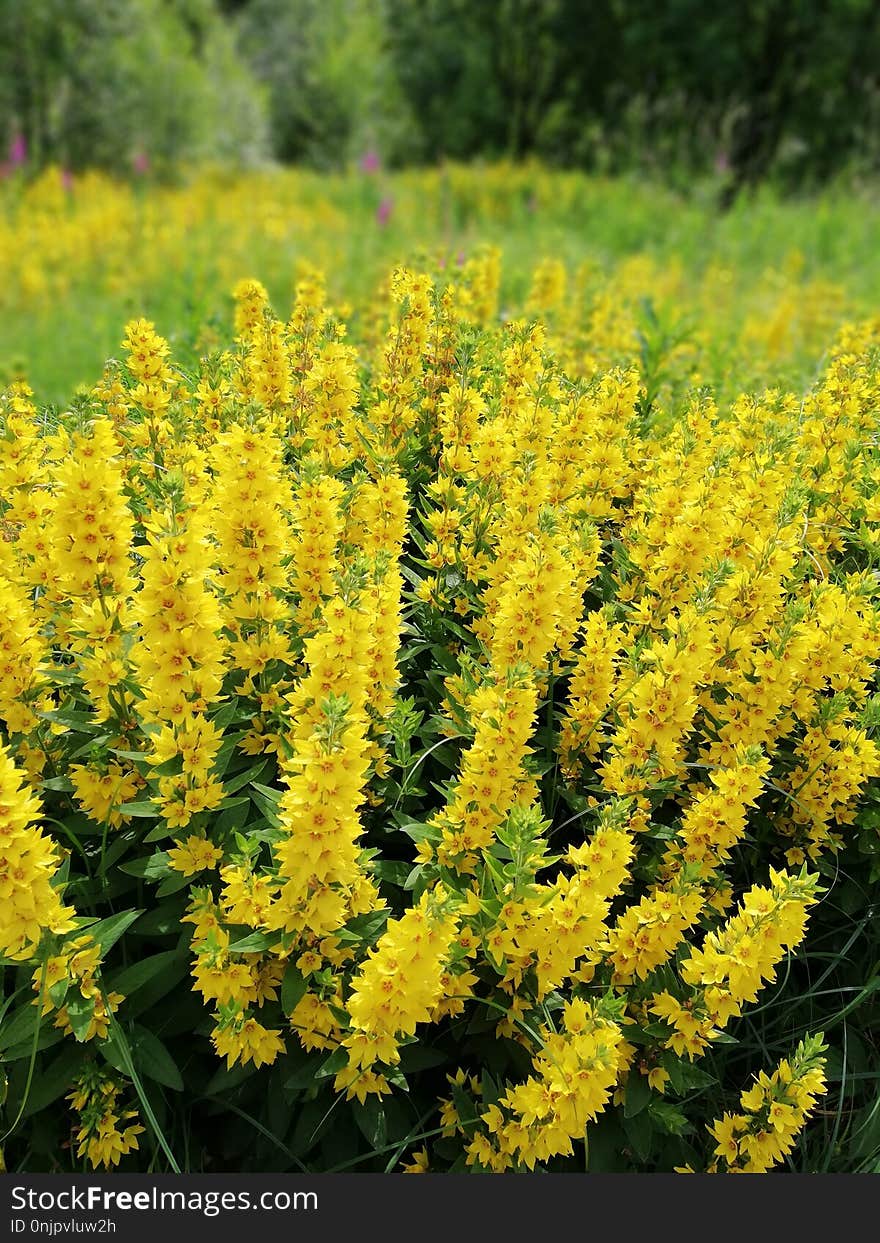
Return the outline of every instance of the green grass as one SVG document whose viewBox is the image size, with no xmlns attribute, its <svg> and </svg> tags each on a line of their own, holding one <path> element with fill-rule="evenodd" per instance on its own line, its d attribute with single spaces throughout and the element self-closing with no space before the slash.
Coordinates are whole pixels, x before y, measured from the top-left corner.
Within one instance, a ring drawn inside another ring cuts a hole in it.
<svg viewBox="0 0 880 1243">
<path fill-rule="evenodd" d="M 571 273 L 587 260 L 606 273 L 632 255 L 647 255 L 661 265 L 681 264 L 686 286 L 695 285 L 712 264 L 729 269 L 734 321 L 766 304 L 773 291 L 821 280 L 841 287 L 845 314 L 872 313 L 880 265 L 875 241 L 879 202 L 872 188 L 855 195 L 831 188 L 823 197 L 782 201 L 768 191 L 739 200 L 731 212 L 719 214 L 712 183 L 697 185 L 689 198 L 641 181 L 591 179 L 579 173 L 552 174 L 538 168 L 493 166 L 483 169 L 414 170 L 382 178 L 276 171 L 239 181 L 217 174 L 195 175 L 191 184 L 130 193 L 119 222 L 125 229 L 124 243 L 109 229 L 106 249 L 72 275 L 69 288 L 36 304 L 18 295 L 23 272 L 30 264 L 43 265 L 58 225 L 76 219 L 105 190 L 92 182 L 83 183 L 55 217 L 45 217 L 38 192 L 9 184 L 0 198 L 0 256 L 6 251 L 6 288 L 0 295 L 0 375 L 25 374 L 43 400 L 67 402 L 77 385 L 94 383 L 106 358 L 116 353 L 126 319 L 145 314 L 185 352 L 198 352 L 201 328 L 214 323 L 223 338 L 229 333 L 232 284 L 241 277 L 255 276 L 265 283 L 280 314 L 291 305 L 298 263 L 306 259 L 325 269 L 332 299 L 362 305 L 395 262 L 419 265 L 442 251 L 450 266 L 483 242 L 500 246 L 504 259 L 502 310 L 521 301 L 535 264 L 547 254 L 562 259 Z M 806 355 L 779 369 L 781 381 L 802 384 L 810 379 L 817 359 Z M 377 206 L 384 197 L 394 204 L 387 225 L 377 223 Z M 174 213 L 185 203 L 196 206 L 198 219 L 181 220 Z M 167 228 L 172 236 L 157 247 L 156 228 Z M 725 376 L 723 358 L 712 381 Z M 741 376 L 744 386 L 755 380 L 747 371 Z"/>
</svg>

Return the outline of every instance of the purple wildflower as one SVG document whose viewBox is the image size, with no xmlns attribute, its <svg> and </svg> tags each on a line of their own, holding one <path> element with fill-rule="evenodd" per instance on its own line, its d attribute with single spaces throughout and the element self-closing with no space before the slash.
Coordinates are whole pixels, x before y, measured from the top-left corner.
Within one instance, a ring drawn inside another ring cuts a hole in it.
<svg viewBox="0 0 880 1243">
<path fill-rule="evenodd" d="M 392 198 L 386 196 L 379 202 L 376 212 L 376 218 L 377 224 L 381 227 L 385 227 L 388 223 L 392 214 L 394 203 Z"/>
<path fill-rule="evenodd" d="M 11 142 L 9 149 L 9 163 L 14 168 L 19 167 L 25 163 L 27 158 L 27 143 L 23 133 L 17 133 Z"/>
</svg>

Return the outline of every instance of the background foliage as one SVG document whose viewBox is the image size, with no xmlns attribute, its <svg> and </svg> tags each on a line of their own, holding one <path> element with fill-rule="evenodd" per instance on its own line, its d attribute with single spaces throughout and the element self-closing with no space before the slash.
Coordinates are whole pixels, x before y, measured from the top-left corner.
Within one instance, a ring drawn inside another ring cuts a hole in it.
<svg viewBox="0 0 880 1243">
<path fill-rule="evenodd" d="M 170 157 L 234 156 L 247 162 L 266 155 L 336 167 L 374 146 L 388 162 L 527 155 L 595 169 L 650 168 L 681 179 L 716 168 L 726 175 L 725 197 L 769 174 L 789 187 L 815 182 L 847 168 L 865 172 L 876 168 L 880 57 L 880 10 L 869 0 L 745 0 L 708 8 L 697 0 L 594 0 L 300 0 L 43 0 L 30 4 L 5 0 L 0 5 L 0 133 L 24 137 L 32 160 L 126 167 L 139 151 L 159 166 Z"/>
</svg>

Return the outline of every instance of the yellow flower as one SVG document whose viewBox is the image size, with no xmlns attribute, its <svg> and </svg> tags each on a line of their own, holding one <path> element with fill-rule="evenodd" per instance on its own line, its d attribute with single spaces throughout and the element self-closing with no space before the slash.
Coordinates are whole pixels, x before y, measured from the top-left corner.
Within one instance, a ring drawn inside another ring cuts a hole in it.
<svg viewBox="0 0 880 1243">
<path fill-rule="evenodd" d="M 222 857 L 222 850 L 205 839 L 192 835 L 186 839 L 182 846 L 174 847 L 168 850 L 168 859 L 171 867 L 187 876 L 193 875 L 203 870 L 213 869 Z"/>
</svg>

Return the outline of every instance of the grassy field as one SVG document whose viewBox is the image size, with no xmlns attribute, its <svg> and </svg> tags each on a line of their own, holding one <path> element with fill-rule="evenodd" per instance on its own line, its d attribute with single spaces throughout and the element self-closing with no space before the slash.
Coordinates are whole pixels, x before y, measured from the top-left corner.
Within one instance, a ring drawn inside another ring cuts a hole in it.
<svg viewBox="0 0 880 1243">
<path fill-rule="evenodd" d="M 7 378 L 23 373 L 43 399 L 64 403 L 78 384 L 93 384 L 105 359 L 118 353 L 122 325 L 132 316 L 145 315 L 189 361 L 230 332 L 232 288 L 244 276 L 262 280 L 281 316 L 289 312 L 301 264 L 314 264 L 325 273 L 333 305 L 356 312 L 349 319 L 353 338 L 361 337 L 381 283 L 395 262 L 453 271 L 484 245 L 498 246 L 502 254 L 501 315 L 523 305 L 536 267 L 547 258 L 563 263 L 569 283 L 564 295 L 567 320 L 583 329 L 595 313 L 593 339 L 602 336 L 603 358 L 624 362 L 638 346 L 639 330 L 668 355 L 671 341 L 686 347 L 695 377 L 729 393 L 768 382 L 799 386 L 814 376 L 830 333 L 844 318 L 869 314 L 880 268 L 873 240 L 878 205 L 867 192 L 860 197 L 829 191 L 824 197 L 780 202 L 768 191 L 719 215 L 708 183 L 687 199 L 641 181 L 601 180 L 532 167 L 492 165 L 384 175 L 323 176 L 294 170 L 239 177 L 207 172 L 171 187 L 116 183 L 95 175 L 65 181 L 55 169 L 26 187 L 8 181 L 0 192 L 0 252 L 5 278 L 0 294 L 0 367 Z"/>
</svg>

